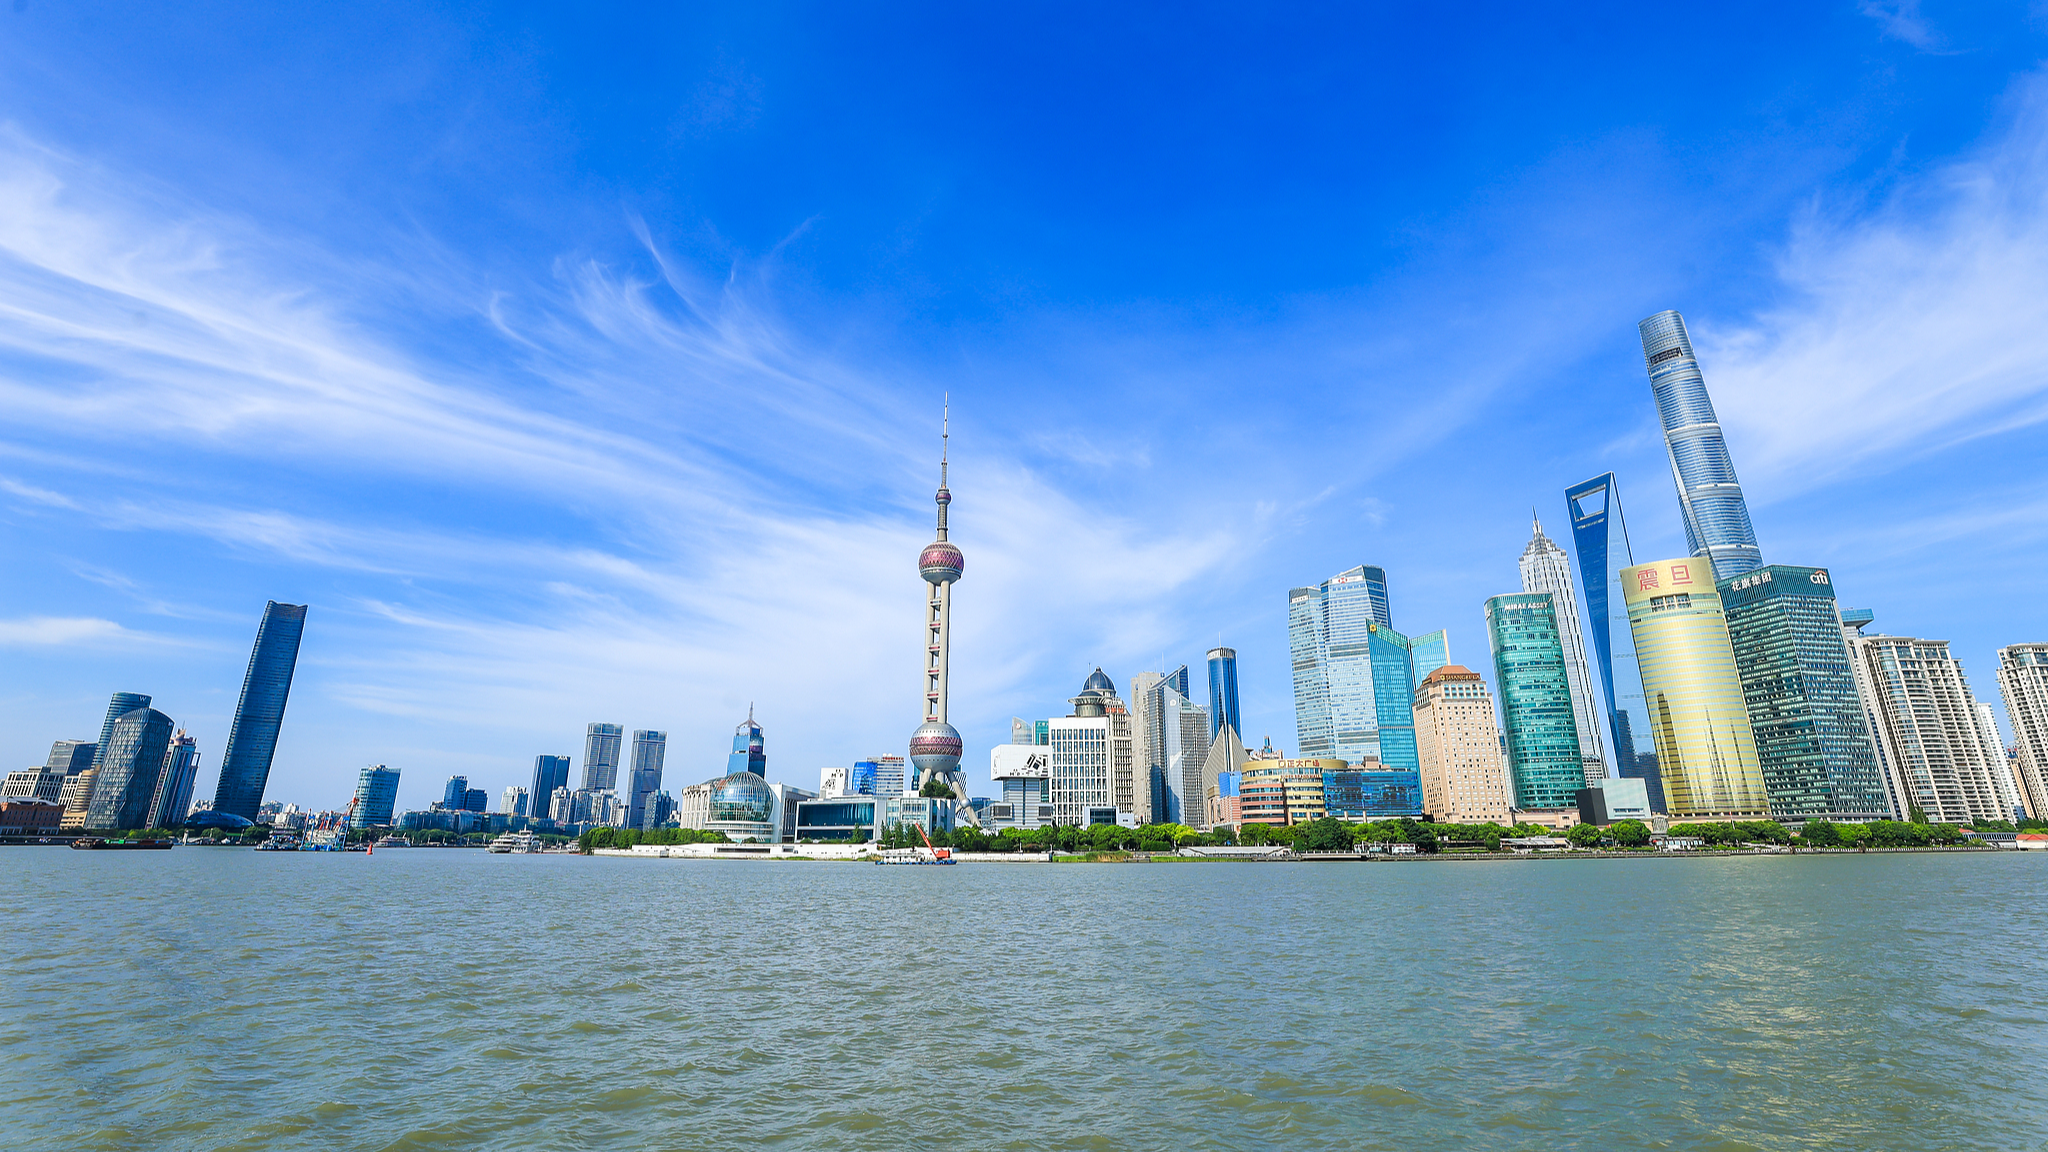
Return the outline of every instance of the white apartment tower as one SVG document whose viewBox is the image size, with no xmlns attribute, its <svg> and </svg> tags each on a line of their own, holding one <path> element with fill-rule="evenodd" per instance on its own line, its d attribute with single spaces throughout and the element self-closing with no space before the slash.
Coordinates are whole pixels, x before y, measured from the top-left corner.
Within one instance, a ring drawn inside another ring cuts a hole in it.
<svg viewBox="0 0 2048 1152">
<path fill-rule="evenodd" d="M 1984 745 L 1976 705 L 1959 662 L 1954 658 L 1946 641 L 1857 633 L 1853 649 L 1859 681 L 1887 771 L 1892 775 L 1890 786 L 1902 816 L 1919 806 L 1930 822 L 1968 824 L 1980 819 L 2010 820 L 1994 780 L 1993 750 Z"/>
<path fill-rule="evenodd" d="M 1481 676 L 1462 666 L 1448 664 L 1431 672 L 1416 690 L 1415 723 L 1424 807 L 1437 821 L 1449 823 L 1510 823 L 1510 788 L 1491 696 Z"/>
<path fill-rule="evenodd" d="M 1998 676 L 2018 752 L 2015 774 L 2022 804 L 2030 819 L 2048 819 L 2048 643 L 2030 643 L 2007 646 L 1998 650 Z"/>
<path fill-rule="evenodd" d="M 1601 734 L 1601 719 L 1595 703 L 1594 690 L 1568 554 L 1545 535 L 1532 512 L 1532 537 L 1519 561 L 1523 593 L 1551 593 L 1564 655 L 1565 670 L 1587 783 L 1609 776 L 1610 772 Z"/>
</svg>

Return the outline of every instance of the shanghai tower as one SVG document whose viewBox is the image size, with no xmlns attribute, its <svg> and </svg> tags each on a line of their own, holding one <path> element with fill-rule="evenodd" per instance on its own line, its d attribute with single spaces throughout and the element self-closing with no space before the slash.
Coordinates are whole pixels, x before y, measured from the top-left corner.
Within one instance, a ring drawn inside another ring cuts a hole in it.
<svg viewBox="0 0 2048 1152">
<path fill-rule="evenodd" d="M 260 625 L 223 759 L 213 809 L 254 821 L 258 814 L 273 758 L 300 647 L 307 607 L 269 601 Z"/>
<path fill-rule="evenodd" d="M 948 510 L 952 497 L 947 485 L 947 453 L 942 450 L 941 483 L 934 497 L 937 505 L 936 540 L 924 548 L 919 559 L 920 575 L 927 585 L 927 604 L 923 631 L 925 643 L 925 692 L 924 721 L 909 740 L 909 758 L 915 770 L 914 787 L 920 791 L 932 779 L 951 786 L 957 799 L 966 800 L 965 784 L 960 765 L 964 744 L 959 733 L 947 720 L 951 588 L 964 572 L 964 556 L 958 547 L 948 541 Z M 941 442 L 949 443 L 949 421 Z"/>
<path fill-rule="evenodd" d="M 1670 458 L 1691 554 L 1709 559 L 1717 580 L 1745 574 L 1762 566 L 1761 555 L 1739 483 L 1681 315 L 1669 309 L 1639 322 L 1646 364 Z"/>
</svg>

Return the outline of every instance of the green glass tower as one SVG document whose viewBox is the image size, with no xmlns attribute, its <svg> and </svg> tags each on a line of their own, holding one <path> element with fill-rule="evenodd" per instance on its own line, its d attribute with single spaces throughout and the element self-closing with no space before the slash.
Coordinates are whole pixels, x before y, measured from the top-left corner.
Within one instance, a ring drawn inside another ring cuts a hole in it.
<svg viewBox="0 0 2048 1152">
<path fill-rule="evenodd" d="M 1824 569 L 1774 565 L 1717 582 L 1772 816 L 1795 819 L 1865 820 L 1889 818 L 1889 809 L 1873 742 L 1867 729 L 1829 573 Z"/>
<path fill-rule="evenodd" d="M 1485 607 L 1506 736 L 1515 807 L 1522 810 L 1571 808 L 1586 779 L 1561 635 L 1551 592 L 1499 595 L 1487 601 Z"/>
</svg>

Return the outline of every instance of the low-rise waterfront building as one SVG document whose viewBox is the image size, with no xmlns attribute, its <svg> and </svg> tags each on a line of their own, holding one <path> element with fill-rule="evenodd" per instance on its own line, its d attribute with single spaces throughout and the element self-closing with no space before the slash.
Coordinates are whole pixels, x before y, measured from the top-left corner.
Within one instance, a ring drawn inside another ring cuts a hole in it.
<svg viewBox="0 0 2048 1152">
<path fill-rule="evenodd" d="M 799 801 L 797 805 L 793 839 L 799 842 L 838 842 L 859 843 L 878 839 L 883 829 L 881 818 L 887 807 L 887 799 L 870 796 L 840 794 Z"/>
<path fill-rule="evenodd" d="M 29 836 L 53 836 L 60 832 L 65 811 L 61 805 L 32 798 L 0 798 L 0 835 Z"/>
<path fill-rule="evenodd" d="M 1056 817 L 1051 796 L 1051 746 L 1013 743 L 991 747 L 991 778 L 998 792 L 986 814 L 987 827 L 998 831 L 1004 828 L 1030 830 L 1052 823 Z"/>
<path fill-rule="evenodd" d="M 1344 771 L 1349 766 L 1344 760 L 1333 757 L 1266 761 L 1252 760 L 1245 763 L 1239 798 L 1240 824 L 1292 825 L 1322 818 L 1327 814 L 1324 772 Z"/>
<path fill-rule="evenodd" d="M 1576 794 L 1579 822 L 1603 826 L 1622 820 L 1637 820 L 1647 824 L 1653 817 L 1647 787 L 1641 778 L 1602 778 Z"/>
</svg>

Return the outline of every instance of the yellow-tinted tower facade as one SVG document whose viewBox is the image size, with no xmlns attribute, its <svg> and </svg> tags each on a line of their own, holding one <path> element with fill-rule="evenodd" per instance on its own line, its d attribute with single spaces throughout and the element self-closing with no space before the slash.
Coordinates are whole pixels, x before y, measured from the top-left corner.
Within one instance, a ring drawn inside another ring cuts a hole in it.
<svg viewBox="0 0 2048 1152">
<path fill-rule="evenodd" d="M 1667 812 L 1671 818 L 1764 818 L 1768 813 L 1768 800 L 1742 687 L 1712 567 L 1704 557 L 1690 557 L 1629 566 L 1619 573 L 1640 668 L 1648 717 L 1658 754 Z"/>
</svg>

